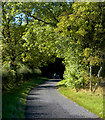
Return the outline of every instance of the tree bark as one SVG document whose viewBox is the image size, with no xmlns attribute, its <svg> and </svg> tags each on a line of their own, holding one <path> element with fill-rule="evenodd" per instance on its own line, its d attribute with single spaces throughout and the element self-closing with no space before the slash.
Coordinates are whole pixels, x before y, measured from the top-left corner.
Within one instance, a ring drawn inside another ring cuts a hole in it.
<svg viewBox="0 0 105 120">
<path fill-rule="evenodd" d="M 92 66 L 90 66 L 90 89 L 92 92 L 92 79 L 91 81 L 92 73 Z"/>
<path fill-rule="evenodd" d="M 97 84 L 96 82 L 93 92 L 94 94 L 98 86 L 99 79 L 98 78 Z M 103 67 L 101 66 L 96 77 L 99 78 L 100 77 L 100 74 Z"/>
<path fill-rule="evenodd" d="M 98 77 L 99 79 L 101 71 L 103 67 L 101 66 L 96 77 Z"/>
<path fill-rule="evenodd" d="M 28 12 L 29 17 L 35 18 L 34 19 L 42 22 L 46 24 L 49 24 L 53 26 L 58 26 L 56 24 L 51 22 L 47 22 L 41 19 L 34 16 L 29 13 Z"/>
</svg>

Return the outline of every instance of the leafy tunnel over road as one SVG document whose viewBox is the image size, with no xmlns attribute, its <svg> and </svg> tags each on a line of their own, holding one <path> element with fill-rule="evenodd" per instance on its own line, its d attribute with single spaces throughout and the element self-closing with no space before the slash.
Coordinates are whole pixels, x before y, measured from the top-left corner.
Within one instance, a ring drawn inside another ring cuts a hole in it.
<svg viewBox="0 0 105 120">
<path fill-rule="evenodd" d="M 46 65 L 47 66 L 41 67 L 42 75 L 45 77 L 52 78 L 52 74 L 55 73 L 61 76 L 60 77 L 62 80 L 63 76 L 63 75 L 65 68 L 64 64 L 62 63 L 63 59 L 61 58 L 56 58 L 55 62 L 51 62 Z"/>
</svg>

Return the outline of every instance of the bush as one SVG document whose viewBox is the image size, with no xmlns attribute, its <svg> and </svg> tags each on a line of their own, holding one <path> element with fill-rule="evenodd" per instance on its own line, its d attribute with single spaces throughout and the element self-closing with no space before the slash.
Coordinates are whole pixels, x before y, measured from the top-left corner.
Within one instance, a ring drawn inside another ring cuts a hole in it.
<svg viewBox="0 0 105 120">
<path fill-rule="evenodd" d="M 64 72 L 64 75 L 63 76 L 65 80 L 65 83 L 64 84 L 68 87 L 75 88 L 78 92 L 79 89 L 84 87 L 84 81 L 85 83 L 84 78 L 82 75 L 83 72 L 81 70 L 78 64 L 73 64 L 72 66 L 69 62 L 69 64 L 67 64 L 65 68 L 66 68 Z"/>
<path fill-rule="evenodd" d="M 2 69 L 2 83 L 3 89 L 5 89 L 9 88 L 13 86 L 15 82 L 14 80 L 15 74 L 15 72 L 8 67 L 10 66 L 3 66 Z"/>
<path fill-rule="evenodd" d="M 11 70 L 10 65 L 7 61 L 2 67 L 2 82 L 3 90 L 6 89 L 4 90 L 11 88 L 15 85 L 22 81 L 26 81 L 30 80 L 30 78 L 36 77 L 40 75 L 41 73 L 40 69 L 36 69 L 32 70 L 30 69 L 26 66 L 22 64 L 20 64 L 20 66 L 17 70 L 17 72 L 13 70 Z"/>
</svg>

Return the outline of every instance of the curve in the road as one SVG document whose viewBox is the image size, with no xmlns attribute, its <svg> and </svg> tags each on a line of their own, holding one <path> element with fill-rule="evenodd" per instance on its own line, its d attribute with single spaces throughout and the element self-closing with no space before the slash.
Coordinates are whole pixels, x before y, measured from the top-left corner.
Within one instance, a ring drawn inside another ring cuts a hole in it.
<svg viewBox="0 0 105 120">
<path fill-rule="evenodd" d="M 41 84 L 37 87 L 31 90 L 28 96 L 27 100 L 25 116 L 27 118 L 82 118 L 91 118 L 98 119 L 98 116 L 97 116 L 80 106 L 75 103 L 67 98 L 63 96 L 57 91 L 56 86 L 56 85 L 59 80 L 51 79 L 45 82 L 46 83 Z"/>
</svg>

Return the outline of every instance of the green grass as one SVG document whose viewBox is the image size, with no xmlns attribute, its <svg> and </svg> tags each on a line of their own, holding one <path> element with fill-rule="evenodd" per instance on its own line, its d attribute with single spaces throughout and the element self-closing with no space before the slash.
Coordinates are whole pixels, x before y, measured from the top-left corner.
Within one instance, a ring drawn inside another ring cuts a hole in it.
<svg viewBox="0 0 105 120">
<path fill-rule="evenodd" d="M 104 115 L 103 117 L 103 102 L 104 99 L 104 103 L 105 105 L 105 100 L 104 98 L 103 100 L 103 96 L 101 93 L 102 93 L 102 89 L 101 88 L 101 92 L 97 92 L 94 94 L 91 93 L 91 92 L 84 90 L 80 90 L 82 91 L 76 92 L 75 90 L 68 88 L 64 86 L 60 86 L 58 87 L 57 87 L 59 92 L 63 95 L 65 96 L 79 105 L 87 109 L 91 112 L 97 115 L 102 118 L 105 117 Z"/>
<path fill-rule="evenodd" d="M 3 107 L 2 108 L 2 118 L 25 118 L 24 114 L 25 110 L 26 103 L 28 94 L 30 90 L 42 82 L 46 80 L 46 78 L 35 78 L 37 79 L 32 79 L 32 80 L 21 83 L 17 86 L 14 87 L 16 88 L 11 89 L 8 91 L 3 92 L 2 103 Z"/>
</svg>

